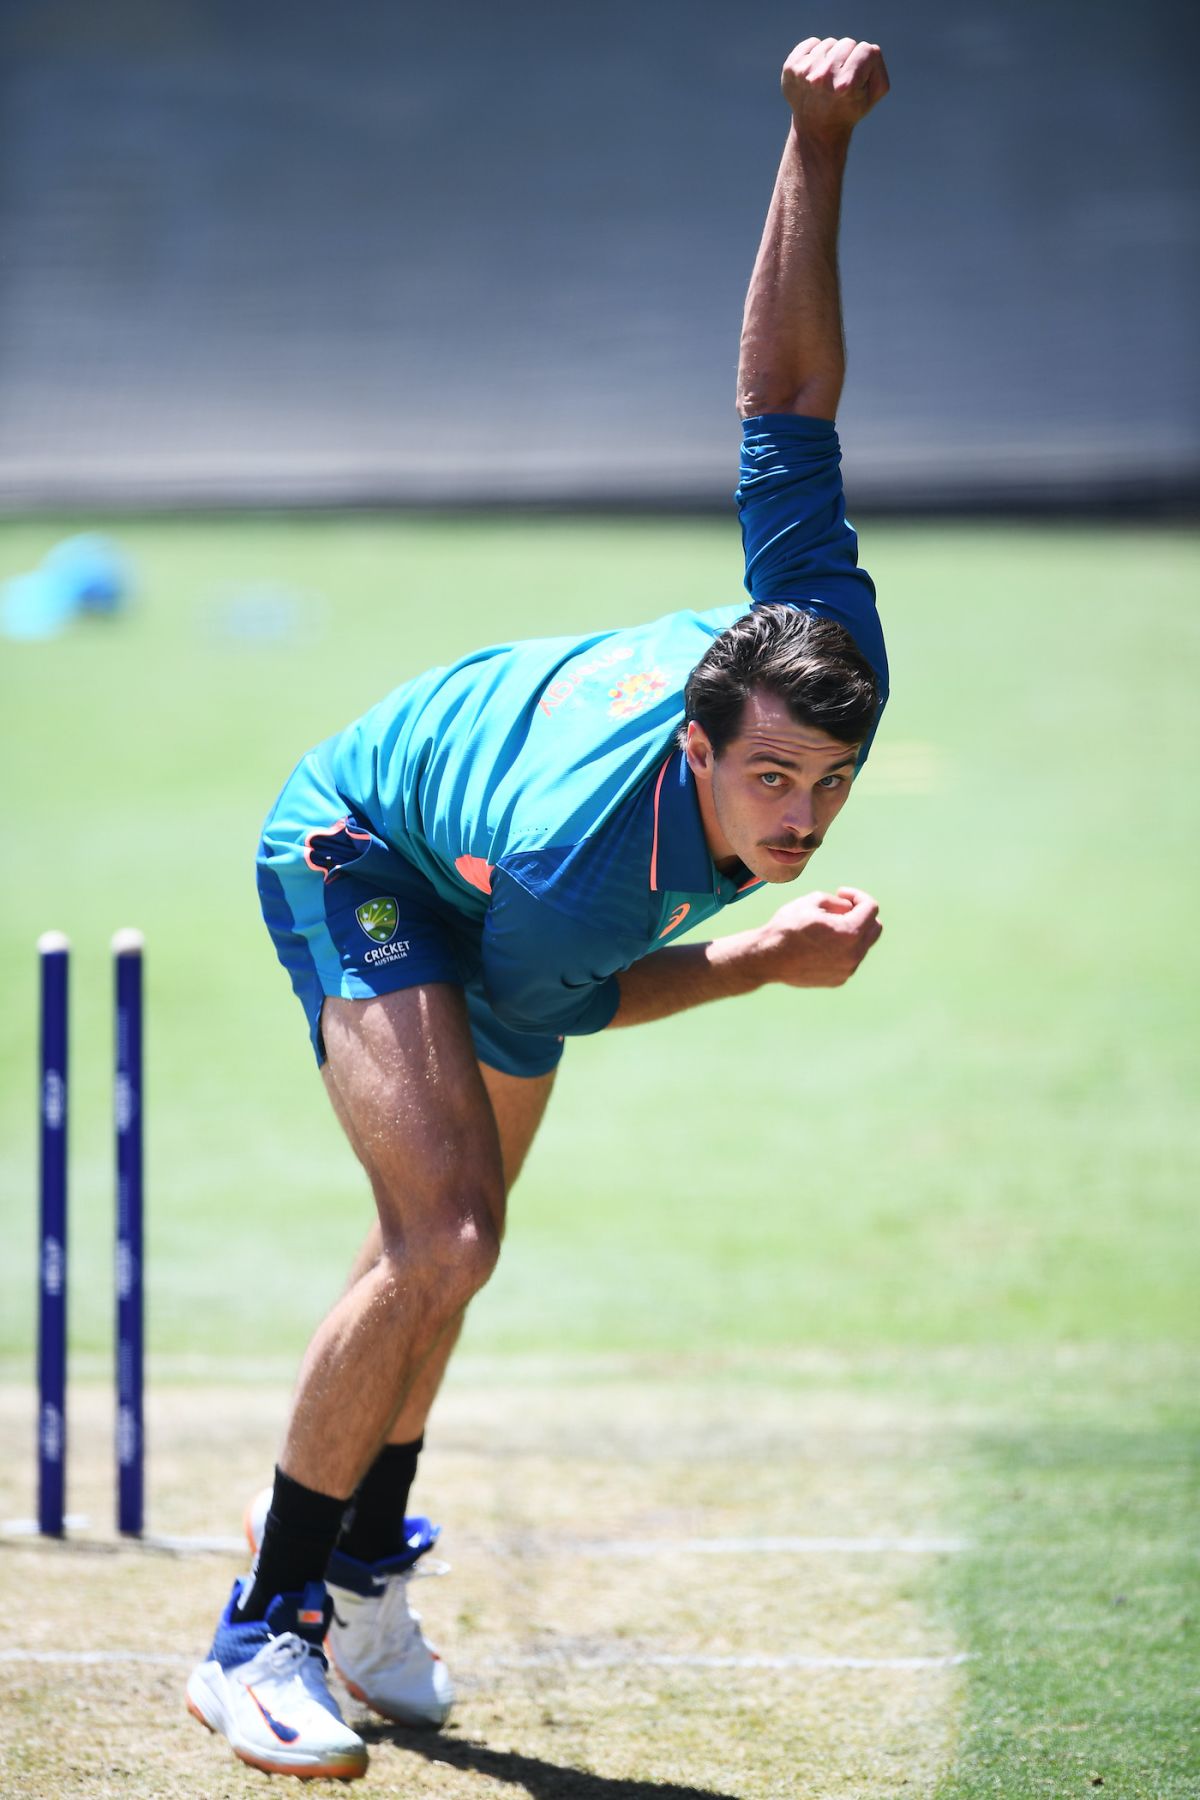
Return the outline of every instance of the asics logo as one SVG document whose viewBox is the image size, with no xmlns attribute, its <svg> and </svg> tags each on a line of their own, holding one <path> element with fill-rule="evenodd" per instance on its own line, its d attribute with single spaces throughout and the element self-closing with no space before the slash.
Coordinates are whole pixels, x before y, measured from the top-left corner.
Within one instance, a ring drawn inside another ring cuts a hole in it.
<svg viewBox="0 0 1200 1800">
<path fill-rule="evenodd" d="M 299 1730 L 284 1724 L 276 1719 L 263 1704 L 251 1686 L 247 1684 L 246 1691 L 254 1701 L 267 1725 L 274 1735 L 283 1743 L 293 1743 L 299 1736 Z"/>
<path fill-rule="evenodd" d="M 690 912 L 690 903 L 683 902 L 674 909 L 663 930 L 658 934 L 660 939 L 668 935 L 681 925 Z"/>
</svg>

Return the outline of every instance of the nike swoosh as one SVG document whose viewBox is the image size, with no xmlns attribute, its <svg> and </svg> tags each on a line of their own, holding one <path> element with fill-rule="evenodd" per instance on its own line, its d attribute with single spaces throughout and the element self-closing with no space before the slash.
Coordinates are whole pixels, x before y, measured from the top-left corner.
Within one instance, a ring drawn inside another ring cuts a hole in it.
<svg viewBox="0 0 1200 1800">
<path fill-rule="evenodd" d="M 293 1743 L 300 1735 L 298 1729 L 286 1725 L 275 1719 L 262 1702 L 250 1685 L 246 1683 L 246 1690 L 254 1701 L 269 1728 L 282 1743 Z"/>
</svg>

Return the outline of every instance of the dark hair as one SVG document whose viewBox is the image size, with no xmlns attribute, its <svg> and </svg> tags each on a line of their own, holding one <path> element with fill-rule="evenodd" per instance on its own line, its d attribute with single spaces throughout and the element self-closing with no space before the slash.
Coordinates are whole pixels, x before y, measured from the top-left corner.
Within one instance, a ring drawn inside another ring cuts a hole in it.
<svg viewBox="0 0 1200 1800">
<path fill-rule="evenodd" d="M 754 608 L 716 637 L 688 678 L 685 690 L 685 724 L 679 732 L 683 743 L 687 721 L 694 719 L 704 730 L 718 756 L 738 732 L 744 704 L 752 690 L 762 689 L 783 699 L 797 720 L 849 745 L 865 740 L 875 720 L 879 698 L 876 678 L 848 632 L 836 622 L 785 603 Z"/>
</svg>

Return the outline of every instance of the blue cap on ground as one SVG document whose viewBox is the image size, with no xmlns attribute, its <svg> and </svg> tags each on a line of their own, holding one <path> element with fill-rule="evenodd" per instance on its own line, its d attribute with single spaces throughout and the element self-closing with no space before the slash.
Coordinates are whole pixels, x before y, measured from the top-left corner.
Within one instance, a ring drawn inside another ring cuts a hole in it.
<svg viewBox="0 0 1200 1800">
<path fill-rule="evenodd" d="M 114 546 L 100 536 L 83 535 L 64 540 L 51 549 L 36 570 L 12 578 L 0 591 L 0 632 L 13 639 L 43 639 L 59 634 L 79 612 L 114 613 L 130 591 L 128 573 Z"/>
<path fill-rule="evenodd" d="M 75 606 L 82 611 L 115 612 L 127 596 L 129 588 L 128 572 L 114 545 L 100 535 L 84 534 L 61 541 L 48 552 L 41 565 L 68 584 L 75 597 Z"/>
</svg>

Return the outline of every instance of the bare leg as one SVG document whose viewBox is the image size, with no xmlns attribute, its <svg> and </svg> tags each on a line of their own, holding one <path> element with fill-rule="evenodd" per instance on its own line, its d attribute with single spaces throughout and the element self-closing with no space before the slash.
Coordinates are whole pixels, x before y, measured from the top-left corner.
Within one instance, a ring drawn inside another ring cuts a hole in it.
<svg viewBox="0 0 1200 1800">
<path fill-rule="evenodd" d="M 554 1081 L 554 1073 L 532 1078 L 517 1078 L 480 1063 L 480 1072 L 493 1110 L 501 1147 L 505 1197 L 513 1188 L 544 1113 Z M 404 1404 L 388 1435 L 387 1442 L 406 1444 L 420 1437 L 459 1335 L 465 1313 L 465 1308 L 440 1335 L 410 1386 Z M 381 1228 L 377 1220 L 371 1227 L 351 1271 L 347 1287 L 352 1287 L 379 1259 L 382 1246 Z M 327 1074 L 326 1079 L 334 1108 L 360 1160 L 366 1161 L 338 1095 Z M 496 1223 L 502 1235 L 505 1221 L 502 1216 Z"/>
<path fill-rule="evenodd" d="M 495 1266 L 504 1204 L 504 1175 L 496 1119 L 473 1052 L 462 991 L 446 985 L 428 985 L 365 1001 L 326 1000 L 322 1017 L 328 1081 L 336 1091 L 338 1108 L 370 1178 L 378 1211 L 379 1253 L 319 1325 L 303 1362 L 280 1460 L 284 1473 L 320 1492 L 347 1499 L 377 1453 L 407 1399 L 414 1377 Z"/>
</svg>

